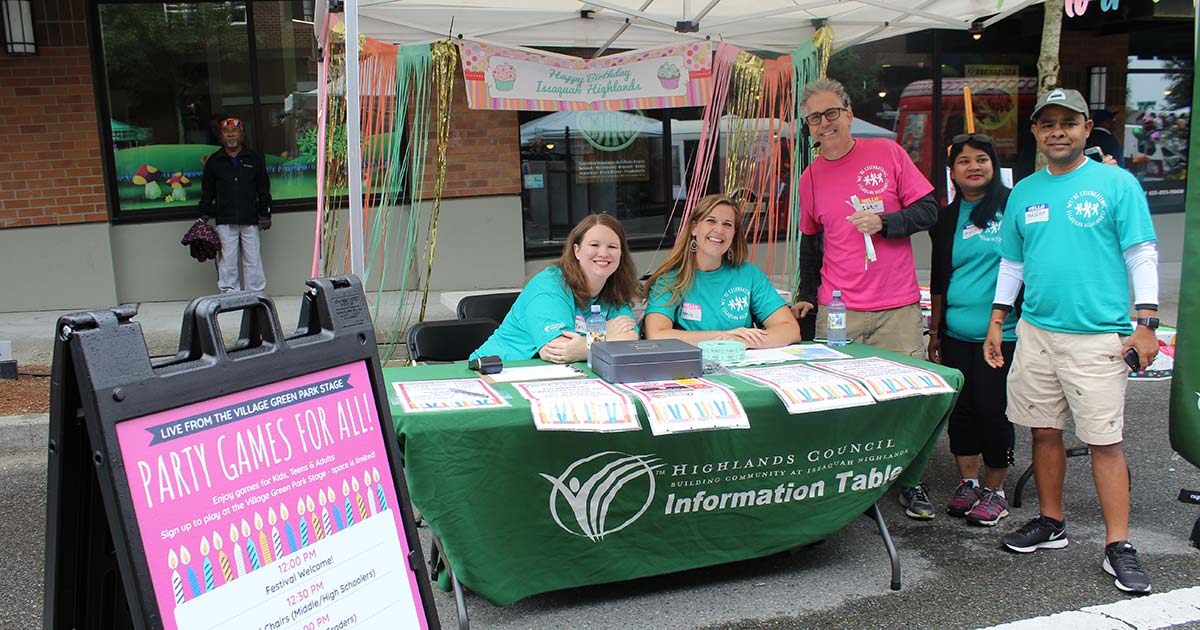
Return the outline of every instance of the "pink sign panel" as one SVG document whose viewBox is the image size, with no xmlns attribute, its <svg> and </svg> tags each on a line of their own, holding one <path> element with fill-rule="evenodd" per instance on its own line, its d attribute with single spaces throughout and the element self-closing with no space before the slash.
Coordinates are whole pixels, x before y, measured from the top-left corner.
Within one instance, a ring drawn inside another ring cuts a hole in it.
<svg viewBox="0 0 1200 630">
<path fill-rule="evenodd" d="M 427 629 L 416 578 L 406 561 L 409 552 L 382 429 L 366 365 L 357 362 L 116 424 L 116 430 L 153 589 L 166 630 L 252 628 L 257 630 L 362 628 Z"/>
</svg>

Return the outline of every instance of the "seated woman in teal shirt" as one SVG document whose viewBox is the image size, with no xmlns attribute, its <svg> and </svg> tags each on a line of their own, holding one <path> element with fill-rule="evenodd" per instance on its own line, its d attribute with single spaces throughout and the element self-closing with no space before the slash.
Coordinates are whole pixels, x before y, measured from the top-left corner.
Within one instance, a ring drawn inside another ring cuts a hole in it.
<svg viewBox="0 0 1200 630">
<path fill-rule="evenodd" d="M 499 327 L 484 344 L 472 353 L 471 358 L 495 355 L 505 361 L 528 359 L 536 356 L 553 363 L 568 363 L 586 360 L 586 319 L 593 304 L 599 304 L 607 322 L 606 340 L 637 340 L 638 334 L 630 304 L 637 287 L 636 271 L 628 249 L 625 233 L 619 221 L 606 214 L 592 214 L 584 218 L 570 233 L 559 261 L 535 275 L 526 285 Z"/>
<path fill-rule="evenodd" d="M 704 340 L 724 339 L 741 341 L 749 348 L 772 348 L 800 342 L 801 334 L 796 320 L 765 274 L 752 264 L 747 262 L 748 248 L 741 211 L 731 199 L 722 195 L 708 195 L 699 201 L 688 222 L 690 233 L 687 237 L 679 239 L 663 264 L 646 283 L 647 305 L 644 325 L 647 339 L 676 338 L 694 344 Z"/>
</svg>

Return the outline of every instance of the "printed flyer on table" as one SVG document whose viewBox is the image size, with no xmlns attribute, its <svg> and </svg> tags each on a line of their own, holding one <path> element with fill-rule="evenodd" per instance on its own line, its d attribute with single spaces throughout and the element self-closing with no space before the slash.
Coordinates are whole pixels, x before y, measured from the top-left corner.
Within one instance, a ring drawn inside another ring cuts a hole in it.
<svg viewBox="0 0 1200 630">
<path fill-rule="evenodd" d="M 408 548 L 378 413 L 364 362 L 334 368 L 116 424 L 116 429 L 151 581 L 166 630 L 237 628 L 280 630 L 290 628 L 427 628 L 414 573 L 407 569 Z"/>
</svg>

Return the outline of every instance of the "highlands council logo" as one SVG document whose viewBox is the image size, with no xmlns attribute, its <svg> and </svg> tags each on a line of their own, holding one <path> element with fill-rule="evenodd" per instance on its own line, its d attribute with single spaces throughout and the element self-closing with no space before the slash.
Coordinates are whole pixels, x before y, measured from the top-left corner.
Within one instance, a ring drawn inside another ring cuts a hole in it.
<svg viewBox="0 0 1200 630">
<path fill-rule="evenodd" d="M 663 467 L 658 458 L 651 455 L 633 455 L 612 451 L 605 451 L 575 461 L 556 477 L 543 473 L 538 473 L 551 484 L 549 510 L 556 523 L 565 531 L 598 542 L 607 535 L 621 530 L 633 523 L 645 513 L 655 496 L 655 470 Z"/>
<path fill-rule="evenodd" d="M 1090 190 L 1083 190 L 1072 195 L 1067 203 L 1067 216 L 1070 222 L 1079 227 L 1092 227 L 1100 223 L 1106 216 L 1109 203 L 1100 193 Z"/>
</svg>

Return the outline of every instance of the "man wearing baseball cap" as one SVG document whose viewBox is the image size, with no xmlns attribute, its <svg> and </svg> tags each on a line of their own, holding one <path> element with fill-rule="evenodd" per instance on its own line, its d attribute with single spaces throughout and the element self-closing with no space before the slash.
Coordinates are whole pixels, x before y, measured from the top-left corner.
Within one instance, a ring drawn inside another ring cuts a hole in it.
<svg viewBox="0 0 1200 630">
<path fill-rule="evenodd" d="M 221 243 L 221 249 L 217 257 L 218 285 L 221 293 L 244 290 L 264 291 L 267 285 L 260 252 L 260 231 L 271 227 L 271 202 L 269 178 L 264 159 L 244 145 L 244 126 L 239 118 L 225 118 L 220 125 L 222 147 L 208 157 L 203 170 L 200 211 L 203 216 L 212 216 L 216 223 L 216 231 Z"/>
<path fill-rule="evenodd" d="M 1034 109 L 1031 128 L 1048 167 L 1018 182 L 1011 192 L 1001 230 L 1001 262 L 992 314 L 984 349 L 985 360 L 994 367 L 1003 366 L 1001 327 L 1024 283 L 1023 311 L 1017 329 L 1018 341 L 1008 379 L 1008 418 L 1014 423 L 1032 428 L 1032 459 L 1039 500 L 1039 515 L 1001 541 L 1008 549 L 1023 553 L 1068 546 L 1062 500 L 1066 458 L 1062 435 L 1071 418 L 1076 435 L 1091 448 L 1093 475 L 1105 523 L 1106 544 L 1102 567 L 1123 591 L 1140 594 L 1151 592 L 1150 581 L 1128 539 L 1129 478 L 1122 445 L 1124 397 L 1129 370 L 1125 357 L 1143 368 L 1155 359 L 1158 295 L 1156 240 L 1144 192 L 1134 177 L 1125 170 L 1088 159 L 1082 152 L 1093 125 L 1085 99 L 1076 90 L 1054 89 L 1041 98 Z M 1133 287 L 1138 326 L 1130 326 L 1129 284 Z"/>
</svg>

